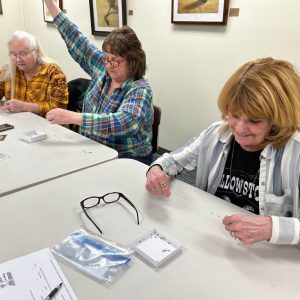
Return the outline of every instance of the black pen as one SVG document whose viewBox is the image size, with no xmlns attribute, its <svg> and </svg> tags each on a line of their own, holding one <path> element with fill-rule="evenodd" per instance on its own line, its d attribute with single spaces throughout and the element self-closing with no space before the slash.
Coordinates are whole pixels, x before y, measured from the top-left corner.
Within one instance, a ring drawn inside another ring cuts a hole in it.
<svg viewBox="0 0 300 300">
<path fill-rule="evenodd" d="M 60 284 L 56 286 L 44 300 L 49 300 L 53 298 L 60 288 L 61 287 L 63 283 L 61 282 Z"/>
</svg>

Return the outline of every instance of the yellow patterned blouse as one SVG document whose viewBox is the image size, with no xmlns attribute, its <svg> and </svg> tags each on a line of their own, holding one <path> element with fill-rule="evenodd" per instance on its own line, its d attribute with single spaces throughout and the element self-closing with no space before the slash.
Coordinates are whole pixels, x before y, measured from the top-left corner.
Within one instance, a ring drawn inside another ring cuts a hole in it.
<svg viewBox="0 0 300 300">
<path fill-rule="evenodd" d="M 42 64 L 39 73 L 27 82 L 22 71 L 16 68 L 15 97 L 13 98 L 26 102 L 37 103 L 42 116 L 45 116 L 48 111 L 54 108 L 66 108 L 68 101 L 68 90 L 66 78 L 64 74 L 61 70 L 58 65 L 52 63 Z M 7 100 L 11 99 L 11 80 L 0 82 L 0 100 L 4 95 Z M 0 72 L 1 75 L 1 71 L 5 72 L 3 68 Z"/>
</svg>

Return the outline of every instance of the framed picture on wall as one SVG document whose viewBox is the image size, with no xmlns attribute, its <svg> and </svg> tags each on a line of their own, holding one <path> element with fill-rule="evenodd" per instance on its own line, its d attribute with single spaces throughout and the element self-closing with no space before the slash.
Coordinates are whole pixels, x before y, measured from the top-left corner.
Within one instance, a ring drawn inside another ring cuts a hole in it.
<svg viewBox="0 0 300 300">
<path fill-rule="evenodd" d="M 47 7 L 44 2 L 45 1 L 41 1 L 43 2 L 43 11 L 44 21 L 47 22 L 52 23 L 53 21 L 53 19 Z M 55 1 L 59 6 L 62 11 L 63 9 L 63 0 L 55 0 Z"/>
<path fill-rule="evenodd" d="M 91 24 L 92 34 L 94 35 L 105 36 L 115 29 L 122 26 L 127 24 L 126 11 L 126 0 L 89 0 L 90 6 Z"/>
<path fill-rule="evenodd" d="M 1 0 L 0 1 L 0 14 L 3 14 L 2 5 Z"/>
<path fill-rule="evenodd" d="M 229 0 L 172 0 L 172 15 L 171 22 L 177 24 L 209 24 L 226 25 L 228 12 Z"/>
</svg>

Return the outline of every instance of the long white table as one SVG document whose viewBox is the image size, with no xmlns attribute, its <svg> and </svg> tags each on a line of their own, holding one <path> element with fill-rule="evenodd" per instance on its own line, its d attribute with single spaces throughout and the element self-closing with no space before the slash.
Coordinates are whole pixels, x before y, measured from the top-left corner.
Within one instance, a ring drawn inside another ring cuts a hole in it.
<svg viewBox="0 0 300 300">
<path fill-rule="evenodd" d="M 7 194 L 74 172 L 82 169 L 108 161 L 117 158 L 117 151 L 93 141 L 62 126 L 50 124 L 47 120 L 32 113 L 10 113 L 0 112 L 0 124 L 7 123 L 14 125 L 15 129 L 0 132 L 0 134 L 7 134 L 6 138 L 0 142 L 0 153 L 8 155 L 9 159 L 0 160 L 0 197 Z M 49 138 L 35 143 L 29 143 L 19 140 L 23 133 L 32 130 L 41 130 L 46 132 Z"/>
<path fill-rule="evenodd" d="M 52 247 L 77 228 L 84 227 L 97 233 L 81 211 L 79 202 L 86 197 L 117 191 L 124 193 L 137 207 L 142 217 L 141 226 L 137 225 L 134 216 L 119 203 L 104 205 L 89 210 L 97 224 L 103 231 L 106 237 L 121 243 L 128 244 L 154 228 L 162 231 L 183 244 L 183 252 L 156 270 L 136 256 L 132 265 L 112 286 L 108 288 L 75 270 L 70 266 L 59 261 L 64 272 L 79 299 L 85 300 L 106 299 L 147 299 L 179 299 L 211 299 L 215 300 L 234 299 L 299 299 L 300 252 L 298 246 L 281 246 L 271 245 L 265 242 L 250 246 L 244 246 L 239 241 L 232 239 L 224 229 L 221 221 L 224 215 L 245 211 L 178 180 L 172 182 L 172 194 L 170 198 L 156 198 L 149 195 L 144 188 L 146 166 L 133 160 L 118 159 L 11 194 L 1 199 L 0 217 L 2 230 L 0 232 L 1 247 L 0 258 L 1 262 L 47 247 Z"/>
</svg>

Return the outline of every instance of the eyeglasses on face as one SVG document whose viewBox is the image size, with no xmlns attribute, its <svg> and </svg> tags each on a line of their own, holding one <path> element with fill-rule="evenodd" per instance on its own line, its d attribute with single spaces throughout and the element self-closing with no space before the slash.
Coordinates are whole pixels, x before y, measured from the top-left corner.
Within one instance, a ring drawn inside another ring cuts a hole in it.
<svg viewBox="0 0 300 300">
<path fill-rule="evenodd" d="M 36 49 L 33 49 L 29 51 L 22 51 L 18 53 L 10 52 L 9 55 L 11 58 L 12 59 L 16 60 L 19 56 L 20 59 L 24 59 L 31 53 Z"/>
<path fill-rule="evenodd" d="M 126 59 L 116 60 L 111 60 L 106 57 L 107 56 L 102 56 L 101 59 L 105 66 L 106 65 L 109 63 L 111 67 L 117 67 L 122 63 L 126 61 Z"/>
<path fill-rule="evenodd" d="M 86 198 L 80 202 L 81 207 L 83 211 L 86 216 L 98 230 L 102 235 L 102 231 L 92 219 L 87 212 L 87 210 L 96 206 L 99 204 L 102 199 L 104 203 L 108 204 L 116 202 L 121 199 L 123 199 L 135 210 L 137 219 L 137 224 L 139 225 L 140 224 L 139 219 L 139 215 L 137 210 L 134 204 L 123 194 L 119 192 L 112 192 L 106 194 L 102 196 L 93 196 Z"/>
</svg>

